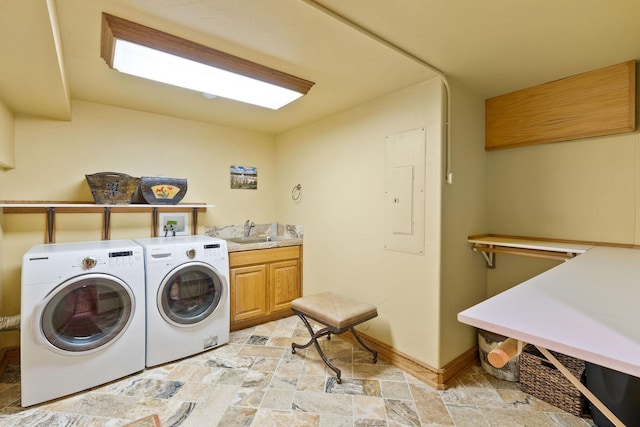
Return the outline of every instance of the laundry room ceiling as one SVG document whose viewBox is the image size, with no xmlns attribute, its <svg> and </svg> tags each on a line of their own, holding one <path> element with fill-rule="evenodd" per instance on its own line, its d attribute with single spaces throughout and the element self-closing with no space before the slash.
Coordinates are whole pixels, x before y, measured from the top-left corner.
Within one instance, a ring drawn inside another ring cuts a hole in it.
<svg viewBox="0 0 640 427">
<path fill-rule="evenodd" d="M 438 75 L 419 61 L 427 62 L 483 98 L 490 97 L 640 57 L 640 3 L 636 0 L 540 0 L 533 2 L 458 0 L 208 0 L 204 1 L 168 0 L 0 0 L 0 98 L 13 112 L 65 120 L 71 117 L 70 99 L 84 100 L 137 110 L 277 134 Z M 276 111 L 219 98 L 205 99 L 201 94 L 125 75 L 110 69 L 100 57 L 101 15 L 103 11 L 249 60 L 315 82 L 308 95 Z M 348 20 L 414 56 L 419 62 L 346 24 Z M 338 19 L 322 10 L 324 6 L 339 15 Z"/>
</svg>

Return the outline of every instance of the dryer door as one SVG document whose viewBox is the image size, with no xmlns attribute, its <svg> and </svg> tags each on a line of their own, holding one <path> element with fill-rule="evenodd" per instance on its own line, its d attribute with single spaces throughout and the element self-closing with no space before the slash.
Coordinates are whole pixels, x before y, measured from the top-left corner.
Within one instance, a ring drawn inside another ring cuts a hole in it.
<svg viewBox="0 0 640 427">
<path fill-rule="evenodd" d="M 224 302 L 226 297 L 225 290 L 227 286 L 226 279 L 214 268 L 207 264 L 199 262 L 190 262 L 178 266 L 167 275 L 159 286 L 157 297 L 157 306 L 160 313 L 166 321 L 176 326 L 192 326 L 208 318 Z"/>
<path fill-rule="evenodd" d="M 65 352 L 80 353 L 97 350 L 117 339 L 126 329 L 133 317 L 134 297 L 129 287 L 121 280 L 111 275 L 95 273 L 77 276 L 66 281 L 55 288 L 38 306 L 39 331 L 48 344 L 52 345 L 54 349 Z"/>
</svg>

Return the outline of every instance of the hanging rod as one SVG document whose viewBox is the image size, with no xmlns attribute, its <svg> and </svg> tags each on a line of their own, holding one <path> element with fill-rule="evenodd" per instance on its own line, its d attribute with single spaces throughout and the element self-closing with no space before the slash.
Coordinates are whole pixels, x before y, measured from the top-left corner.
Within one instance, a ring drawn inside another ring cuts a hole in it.
<svg viewBox="0 0 640 427">
<path fill-rule="evenodd" d="M 468 241 L 473 251 L 481 253 L 486 262 L 488 268 L 495 268 L 495 254 L 506 254 L 548 259 L 566 261 L 592 248 L 595 245 L 589 244 L 558 240 L 546 240 L 534 238 L 503 236 L 482 235 L 478 236 L 469 236 Z"/>
</svg>

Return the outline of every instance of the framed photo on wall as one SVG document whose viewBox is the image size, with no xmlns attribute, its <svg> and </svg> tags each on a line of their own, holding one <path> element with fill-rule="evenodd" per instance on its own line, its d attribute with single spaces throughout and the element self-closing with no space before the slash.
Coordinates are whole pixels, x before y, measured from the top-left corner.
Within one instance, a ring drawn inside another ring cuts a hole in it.
<svg viewBox="0 0 640 427">
<path fill-rule="evenodd" d="M 257 167 L 238 166 L 232 165 L 230 168 L 230 189 L 247 189 L 256 190 L 258 185 Z"/>
</svg>

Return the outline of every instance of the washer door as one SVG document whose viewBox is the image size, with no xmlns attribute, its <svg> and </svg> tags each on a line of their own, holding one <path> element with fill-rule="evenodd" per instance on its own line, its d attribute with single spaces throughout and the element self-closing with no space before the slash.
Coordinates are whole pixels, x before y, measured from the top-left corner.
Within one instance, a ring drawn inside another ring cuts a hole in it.
<svg viewBox="0 0 640 427">
<path fill-rule="evenodd" d="M 207 264 L 199 262 L 189 262 L 179 266 L 168 274 L 159 286 L 157 297 L 157 304 L 159 312 L 167 322 L 176 326 L 191 326 L 203 321 L 213 314 L 223 301 L 225 296 L 226 280 L 215 268 Z"/>
<path fill-rule="evenodd" d="M 39 330 L 46 341 L 56 349 L 65 353 L 69 352 L 78 354 L 98 350 L 116 340 L 126 329 L 132 320 L 134 308 L 134 297 L 130 289 L 122 280 L 110 275 L 97 273 L 77 276 L 62 283 L 53 290 L 38 307 Z"/>
</svg>

